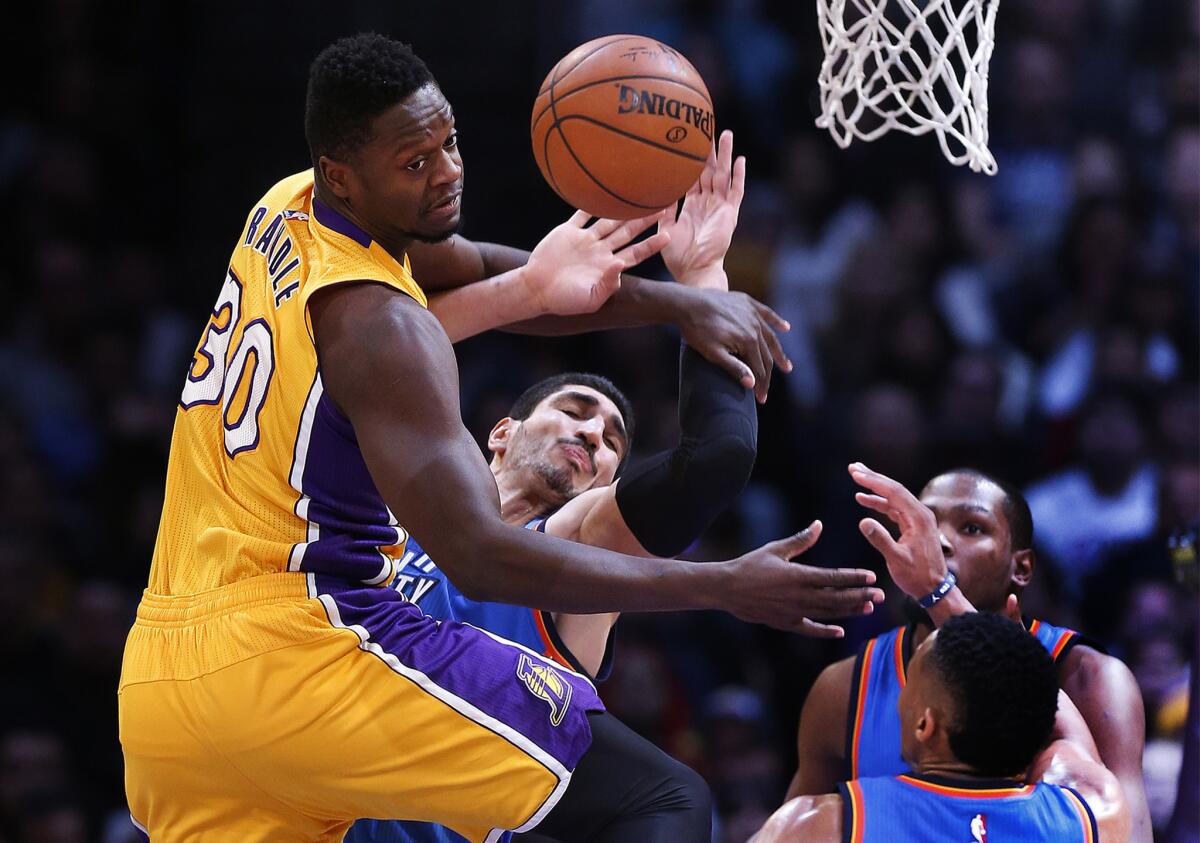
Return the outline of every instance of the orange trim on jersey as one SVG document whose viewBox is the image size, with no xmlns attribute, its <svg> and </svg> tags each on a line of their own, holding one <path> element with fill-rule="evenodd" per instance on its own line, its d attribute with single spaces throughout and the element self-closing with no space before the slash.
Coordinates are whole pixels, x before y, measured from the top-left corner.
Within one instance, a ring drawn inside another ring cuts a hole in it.
<svg viewBox="0 0 1200 843">
<path fill-rule="evenodd" d="M 901 690 L 906 686 L 906 667 L 903 656 L 905 636 L 907 632 L 907 627 L 902 627 L 896 637 L 893 654 L 896 674 L 898 679 Z"/>
<path fill-rule="evenodd" d="M 575 671 L 575 667 L 570 662 L 555 646 L 543 621 L 541 611 L 535 609 L 531 609 L 537 630 L 544 646 L 544 655 L 559 663 L 570 670 Z"/>
<path fill-rule="evenodd" d="M 1093 829 L 1092 817 L 1088 809 L 1081 800 L 1071 789 L 1063 788 L 1062 792 L 1068 799 L 1077 813 L 1084 830 L 1084 834 L 1083 839 L 1084 843 L 1096 843 L 1096 838 Z"/>
<path fill-rule="evenodd" d="M 852 743 L 851 778 L 857 778 L 859 774 L 859 760 L 861 735 L 870 674 L 871 665 L 877 639 L 872 639 L 867 644 L 865 648 L 860 671 L 858 687 L 858 699 L 856 704 L 854 728 Z"/>
<path fill-rule="evenodd" d="M 860 783 L 856 779 L 846 783 L 846 792 L 850 798 L 851 825 L 847 839 L 849 843 L 862 843 L 865 836 L 865 816 L 863 808 L 864 801 Z"/>
<path fill-rule="evenodd" d="M 937 784 L 904 775 L 895 777 L 901 782 L 932 793 L 949 796 L 990 799 L 1029 795 L 1034 789 L 1036 785 L 1015 785 L 1011 787 L 969 789 Z"/>
<path fill-rule="evenodd" d="M 1037 636 L 1036 635 L 1041 624 L 1040 620 L 1036 619 L 1031 622 L 1028 630 L 1030 634 Z"/>
<path fill-rule="evenodd" d="M 1075 637 L 1076 633 L 1072 631 L 1066 631 L 1056 644 L 1051 654 L 1052 655 L 1052 659 L 1056 661 L 1073 637 Z"/>
</svg>

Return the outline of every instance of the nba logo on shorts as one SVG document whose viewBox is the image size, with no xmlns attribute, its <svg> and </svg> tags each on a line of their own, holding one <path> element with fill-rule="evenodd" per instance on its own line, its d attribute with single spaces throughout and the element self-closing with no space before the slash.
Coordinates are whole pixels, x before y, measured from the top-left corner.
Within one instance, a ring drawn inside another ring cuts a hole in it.
<svg viewBox="0 0 1200 843">
<path fill-rule="evenodd" d="M 545 664 L 535 663 L 527 654 L 521 654 L 517 668 L 517 675 L 533 695 L 547 702 L 551 708 L 550 719 L 552 724 L 557 727 L 561 722 L 569 705 L 572 693 L 572 686 L 554 669 Z"/>
<path fill-rule="evenodd" d="M 987 824 L 986 815 L 981 813 L 976 815 L 972 820 L 970 825 L 970 829 L 972 836 L 972 843 L 986 843 L 987 839 Z"/>
</svg>

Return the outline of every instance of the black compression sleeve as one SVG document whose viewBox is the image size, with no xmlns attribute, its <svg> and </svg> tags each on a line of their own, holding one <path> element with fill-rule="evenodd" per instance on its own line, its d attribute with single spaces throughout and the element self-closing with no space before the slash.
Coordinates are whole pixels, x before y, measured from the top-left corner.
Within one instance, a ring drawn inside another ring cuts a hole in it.
<svg viewBox="0 0 1200 843">
<path fill-rule="evenodd" d="M 681 348 L 679 398 L 680 441 L 676 448 L 656 455 L 628 469 L 617 482 L 616 501 L 625 523 L 644 548 L 659 557 L 676 556 L 699 537 L 720 511 L 729 506 L 747 482 L 756 457 L 757 415 L 753 392 L 743 388 L 728 375 L 686 345 Z"/>
</svg>

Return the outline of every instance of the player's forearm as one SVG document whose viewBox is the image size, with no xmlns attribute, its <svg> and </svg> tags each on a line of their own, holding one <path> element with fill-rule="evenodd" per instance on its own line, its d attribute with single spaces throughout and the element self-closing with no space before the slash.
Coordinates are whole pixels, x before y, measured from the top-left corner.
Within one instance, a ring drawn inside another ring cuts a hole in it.
<svg viewBox="0 0 1200 843">
<path fill-rule="evenodd" d="M 602 306 L 592 313 L 568 316 L 549 315 L 504 326 L 504 330 L 515 333 L 542 336 L 562 336 L 611 329 L 641 327 L 649 325 L 681 324 L 689 289 L 673 282 L 661 282 L 623 274 L 621 286 Z"/>
<path fill-rule="evenodd" d="M 537 301 L 529 294 L 522 275 L 522 269 L 518 267 L 483 280 L 430 296 L 429 309 L 438 319 L 452 342 L 457 342 L 486 331 L 539 316 L 544 312 Z"/>
<path fill-rule="evenodd" d="M 476 600 L 538 606 L 544 610 L 580 614 L 621 611 L 648 611 L 716 608 L 713 596 L 721 593 L 725 563 L 699 564 L 626 556 L 497 522 L 484 524 L 480 529 L 460 531 L 446 541 L 438 556 L 439 564 L 466 595 Z"/>
</svg>

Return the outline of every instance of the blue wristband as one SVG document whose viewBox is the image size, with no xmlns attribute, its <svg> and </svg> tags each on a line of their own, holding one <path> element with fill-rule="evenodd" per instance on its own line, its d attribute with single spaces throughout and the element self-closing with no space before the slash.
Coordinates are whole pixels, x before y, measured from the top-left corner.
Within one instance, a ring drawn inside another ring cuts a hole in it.
<svg viewBox="0 0 1200 843">
<path fill-rule="evenodd" d="M 919 606 L 924 609 L 928 609 L 941 600 L 957 583 L 956 577 L 948 570 L 946 576 L 940 584 L 936 587 L 934 591 L 917 601 Z"/>
</svg>

